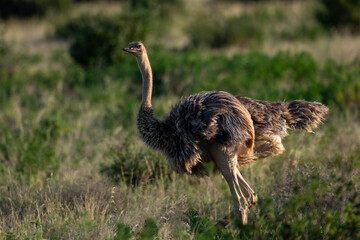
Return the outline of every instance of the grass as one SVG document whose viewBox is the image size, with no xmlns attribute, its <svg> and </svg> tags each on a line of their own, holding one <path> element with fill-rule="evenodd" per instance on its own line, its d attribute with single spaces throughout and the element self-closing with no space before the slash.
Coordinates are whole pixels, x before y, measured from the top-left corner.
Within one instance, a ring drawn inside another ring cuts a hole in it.
<svg viewBox="0 0 360 240">
<path fill-rule="evenodd" d="M 135 90 L 139 84 L 135 62 L 129 59 L 128 75 L 120 77 L 119 73 L 127 72 L 116 67 L 96 72 L 88 73 L 80 67 L 68 67 L 66 72 L 49 71 L 32 74 L 19 73 L 9 78 L 7 96 L 1 103 L 4 109 L 0 116 L 2 129 L 1 140 L 1 182 L 7 183 L 1 187 L 1 231 L 6 235 L 11 234 L 20 238 L 92 238 L 107 239 L 114 236 L 118 222 L 130 225 L 133 235 L 141 234 L 144 219 L 152 217 L 156 220 L 159 238 L 165 239 L 176 234 L 174 226 L 181 226 L 177 231 L 192 234 L 187 227 L 185 213 L 194 208 L 201 217 L 208 216 L 209 226 L 227 214 L 231 208 L 231 200 L 226 185 L 220 177 L 199 179 L 188 176 L 179 176 L 169 171 L 165 160 L 162 156 L 147 149 L 137 137 L 134 123 L 141 93 Z M 337 96 L 320 94 L 315 91 L 306 91 L 304 97 L 331 103 L 332 113 L 326 123 L 313 135 L 294 133 L 284 142 L 289 151 L 280 157 L 259 162 L 242 170 L 245 176 L 263 200 L 272 199 L 270 205 L 274 215 L 278 216 L 291 199 L 296 202 L 311 201 L 324 204 L 326 210 L 341 213 L 349 203 L 355 206 L 357 201 L 329 201 L 343 183 L 349 182 L 353 185 L 349 193 L 341 191 L 341 199 L 346 199 L 359 188 L 355 178 L 358 174 L 359 123 L 355 115 L 346 116 L 347 108 L 356 110 L 357 98 L 335 100 Z M 299 81 L 304 87 L 322 81 L 321 89 L 328 87 L 324 79 L 345 74 L 349 76 L 347 85 L 357 83 L 358 75 L 355 65 L 340 64 L 333 68 L 334 73 L 328 73 L 327 68 L 318 67 L 309 55 L 294 55 L 283 54 L 270 58 L 263 54 L 235 55 L 231 57 L 215 54 L 204 58 L 196 52 L 180 55 L 171 62 L 165 52 L 153 58 L 166 60 L 154 62 L 154 73 L 158 76 L 164 71 L 162 78 L 155 81 L 185 77 L 183 92 L 194 92 L 202 88 L 217 88 L 232 91 L 237 85 L 254 96 L 262 96 L 275 100 L 279 93 L 301 96 L 301 92 L 293 93 Z M 179 89 L 171 86 L 172 82 L 167 82 L 167 87 L 155 93 L 154 100 L 158 115 L 163 115 L 177 99 Z M 259 204 L 250 215 L 251 221 L 257 223 L 270 206 Z M 309 195 L 313 197 L 319 184 L 334 184 L 315 200 L 307 200 Z M 288 81 L 287 85 L 278 84 L 276 91 L 263 92 L 263 86 L 277 82 Z M 206 61 L 206 66 L 219 66 L 211 68 L 213 72 L 204 73 L 201 67 L 193 64 L 202 60 Z M 253 65 L 261 68 L 269 76 L 262 80 L 259 74 L 250 70 Z M 222 69 L 241 82 L 234 83 L 218 73 Z M 307 190 L 309 176 L 317 181 L 314 189 Z M 174 67 L 177 62 L 189 64 L 180 72 Z M 335 89 L 342 92 L 342 81 L 335 81 Z M 209 80 L 204 82 L 192 80 L 197 76 L 204 76 Z M 232 73 L 232 63 L 242 67 Z M 318 205 L 312 205 L 308 213 L 315 211 Z M 265 81 L 260 85 L 252 85 L 256 81 Z M 242 80 L 243 72 L 247 70 L 246 78 Z M 296 234 L 306 234 L 306 228 Z M 304 190 L 307 196 L 298 196 Z M 304 221 L 309 221 L 312 217 L 306 216 Z M 289 79 L 295 79 L 292 86 Z"/>
<path fill-rule="evenodd" d="M 77 170 L 66 171 L 46 177 L 40 182 L 30 184 L 14 181 L 2 188 L 1 209 L 2 215 L 1 226 L 4 234 L 12 233 L 19 238 L 30 237 L 34 239 L 57 237 L 71 239 L 107 239 L 114 236 L 117 223 L 122 222 L 130 225 L 132 234 L 140 234 L 145 218 L 154 217 L 159 228 L 159 237 L 164 240 L 175 234 L 175 226 L 181 226 L 187 233 L 186 212 L 195 208 L 200 217 L 207 216 L 212 224 L 227 214 L 230 210 L 231 202 L 226 185 L 220 177 L 198 179 L 188 176 L 171 175 L 171 181 L 167 178 L 159 179 L 153 184 L 141 184 L 135 187 L 128 187 L 123 183 L 115 184 L 99 173 L 95 163 L 84 159 L 79 162 L 79 167 L 72 167 Z M 287 153 L 276 159 L 268 159 L 245 168 L 242 172 L 256 190 L 261 200 L 258 206 L 251 212 L 250 219 L 252 224 L 259 226 L 270 223 L 269 214 L 276 214 L 272 216 L 280 221 L 282 211 L 291 211 L 283 213 L 290 217 L 286 222 L 293 223 L 295 216 L 300 221 L 316 220 L 321 227 L 322 222 L 314 214 L 325 213 L 318 209 L 320 205 L 330 217 L 343 214 L 349 204 L 355 208 L 359 201 L 358 197 L 350 201 L 359 188 L 357 177 L 359 173 L 359 125 L 352 119 L 337 119 L 337 121 L 329 121 L 313 136 L 293 133 L 286 141 Z M 302 208 L 303 216 L 297 214 L 298 208 Z M 302 230 L 305 235 L 308 229 L 305 224 Z M 348 139 L 350 144 L 344 144 L 344 139 Z M 319 186 L 327 186 L 322 191 Z M 301 204 L 294 209 L 293 204 Z M 296 149 L 295 145 L 302 146 Z"/>
<path fill-rule="evenodd" d="M 283 155 L 257 162 L 240 170 L 259 196 L 259 204 L 250 211 L 248 227 L 235 222 L 232 229 L 218 229 L 214 225 L 231 211 L 232 201 L 226 182 L 218 175 L 201 179 L 171 172 L 163 156 L 148 149 L 138 138 L 135 121 L 141 97 L 141 82 L 135 59 L 128 56 L 113 65 L 85 68 L 73 63 L 66 50 L 66 43 L 59 44 L 45 37 L 44 24 L 34 38 L 45 44 L 39 47 L 23 36 L 17 38 L 19 43 L 11 45 L 9 40 L 20 31 L 21 27 L 9 27 L 0 47 L 0 193 L 0 239 L 237 239 L 312 238 L 335 239 L 358 238 L 360 207 L 359 191 L 360 151 L 359 91 L 360 69 L 355 46 L 352 56 L 343 58 L 339 52 L 322 55 L 322 41 L 334 46 L 341 41 L 357 42 L 358 36 L 341 38 L 337 35 L 329 36 L 320 34 L 315 40 L 305 40 L 294 35 L 295 40 L 280 39 L 273 47 L 267 36 L 278 39 L 278 33 L 265 28 L 264 46 L 256 50 L 229 48 L 219 50 L 207 49 L 172 49 L 168 46 L 158 49 L 155 44 L 148 50 L 154 73 L 154 89 L 153 104 L 159 117 L 164 116 L 181 97 L 204 90 L 222 90 L 255 98 L 278 101 L 299 98 L 326 103 L 331 109 L 326 121 L 313 134 L 293 132 L 284 141 L 286 151 Z M 284 9 L 277 3 L 262 3 L 245 9 L 262 7 L 272 16 L 275 9 Z M 289 3 L 290 14 L 293 8 L 301 12 L 300 3 Z M 31 48 L 26 50 L 20 43 L 30 44 Z M 304 48 L 295 49 L 298 44 L 303 44 Z M 270 17 L 270 21 L 279 21 Z"/>
</svg>

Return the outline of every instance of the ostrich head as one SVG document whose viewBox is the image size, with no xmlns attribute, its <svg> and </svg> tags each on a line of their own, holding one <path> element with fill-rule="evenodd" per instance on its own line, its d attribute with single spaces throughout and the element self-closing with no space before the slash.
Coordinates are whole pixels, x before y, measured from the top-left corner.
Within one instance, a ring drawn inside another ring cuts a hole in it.
<svg viewBox="0 0 360 240">
<path fill-rule="evenodd" d="M 130 53 L 136 57 L 138 58 L 142 58 L 145 54 L 146 56 L 146 50 L 144 44 L 141 42 L 131 42 L 128 47 L 127 47 L 122 50 Z"/>
</svg>

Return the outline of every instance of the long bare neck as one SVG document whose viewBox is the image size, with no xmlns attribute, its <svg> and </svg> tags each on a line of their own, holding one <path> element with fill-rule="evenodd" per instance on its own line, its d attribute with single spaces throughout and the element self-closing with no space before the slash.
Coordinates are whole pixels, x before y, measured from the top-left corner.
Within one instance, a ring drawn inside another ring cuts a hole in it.
<svg viewBox="0 0 360 240">
<path fill-rule="evenodd" d="M 158 119 L 154 116 L 154 110 L 151 106 L 152 84 L 152 72 L 149 60 L 145 52 L 141 57 L 137 57 L 137 62 L 142 75 L 143 89 L 142 102 L 138 113 L 137 120 L 137 126 L 141 137 L 144 142 L 149 146 L 155 149 L 160 150 L 166 146 L 166 142 L 169 138 L 163 135 L 162 128 L 163 130 L 163 122 Z"/>
<path fill-rule="evenodd" d="M 136 58 L 137 60 L 138 65 L 142 75 L 142 100 L 141 107 L 144 108 L 149 108 L 152 106 L 151 103 L 152 90 L 153 80 L 152 71 L 149 59 L 148 58 L 147 54 L 145 54 L 141 57 Z"/>
</svg>

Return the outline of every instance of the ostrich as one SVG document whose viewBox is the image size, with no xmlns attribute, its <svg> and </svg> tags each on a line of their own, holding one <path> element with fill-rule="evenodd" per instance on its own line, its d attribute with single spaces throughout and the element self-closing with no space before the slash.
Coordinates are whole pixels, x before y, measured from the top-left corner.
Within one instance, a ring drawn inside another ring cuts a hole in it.
<svg viewBox="0 0 360 240">
<path fill-rule="evenodd" d="M 239 167 L 264 158 L 280 154 L 285 150 L 280 140 L 287 135 L 287 128 L 311 131 L 322 121 L 329 108 L 320 103 L 297 100 L 290 102 L 273 102 L 254 100 L 246 97 L 234 96 L 224 91 L 204 92 L 194 95 L 182 100 L 172 108 L 169 115 L 164 120 L 160 120 L 154 116 L 154 111 L 151 104 L 152 88 L 152 72 L 146 49 L 142 42 L 133 42 L 123 50 L 135 56 L 142 76 L 142 99 L 137 118 L 137 126 L 141 139 L 151 148 L 163 152 L 171 168 L 176 172 L 203 176 L 209 174 L 203 164 L 205 162 L 214 162 L 215 168 L 220 171 L 226 181 L 235 200 L 233 213 L 237 219 L 242 219 L 243 225 L 247 223 L 248 210 L 256 204 L 258 198 L 239 171 Z"/>
</svg>

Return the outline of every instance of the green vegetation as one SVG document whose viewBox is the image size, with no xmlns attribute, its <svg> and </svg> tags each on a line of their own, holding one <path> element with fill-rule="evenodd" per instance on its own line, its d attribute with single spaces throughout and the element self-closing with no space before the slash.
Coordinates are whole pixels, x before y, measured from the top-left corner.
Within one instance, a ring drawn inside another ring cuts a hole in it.
<svg viewBox="0 0 360 240">
<path fill-rule="evenodd" d="M 360 15 L 359 11 L 360 7 L 360 0 L 344 0 L 340 1 L 324 0 L 320 0 L 321 4 L 321 7 L 318 11 L 316 16 L 320 23 L 324 25 L 327 29 L 337 28 L 341 29 L 346 28 L 354 32 L 360 32 Z"/>
<path fill-rule="evenodd" d="M 131 28 L 125 27 L 127 21 L 118 17 L 110 17 L 102 15 L 92 16 L 86 15 L 82 15 L 58 27 L 56 31 L 56 36 L 63 39 L 69 39 L 73 42 L 70 47 L 70 54 L 75 61 L 80 64 L 87 65 L 91 63 L 106 64 L 112 63 L 119 60 L 119 55 L 121 48 L 129 37 L 143 37 L 144 34 L 136 35 L 136 34 L 127 36 L 133 32 L 125 31 Z M 123 40 L 120 39 L 120 36 L 124 36 Z"/>
<path fill-rule="evenodd" d="M 250 16 L 246 14 L 225 19 L 225 20 L 219 17 L 215 17 L 211 14 L 208 16 L 200 16 L 192 22 L 189 27 L 188 32 L 191 38 L 191 42 L 194 47 L 207 47 L 216 48 L 234 45 L 245 47 L 252 46 L 254 47 L 259 45 L 263 42 L 264 36 L 263 30 L 261 26 L 263 18 L 257 18 L 257 16 Z M 199 19 L 207 19 L 207 21 L 202 21 Z"/>
<path fill-rule="evenodd" d="M 50 1 L 44 0 L 5 0 L 7 1 L 2 0 L 0 3 L 0 18 L 7 19 L 13 17 L 23 18 L 27 18 L 35 16 L 41 17 L 45 15 L 49 10 L 61 11 L 65 11 L 70 9 L 72 5 L 72 0 L 54 0 Z"/>
<path fill-rule="evenodd" d="M 211 18 L 200 17 L 214 11 L 213 6 L 198 5 L 199 12 L 179 1 L 177 6 L 187 14 L 180 15 L 163 0 L 157 0 L 165 5 L 157 11 L 148 1 L 115 3 L 103 2 L 74 4 L 71 12 L 51 21 L 46 17 L 40 21 L 48 22 L 50 28 L 43 37 L 36 38 L 36 44 L 43 43 L 41 48 L 29 51 L 10 37 L 17 36 L 15 21 L 0 36 L 0 239 L 313 239 L 358 239 L 360 230 L 360 144 L 359 104 L 360 100 L 360 55 L 344 61 L 341 57 L 325 57 L 316 51 L 320 43 L 326 42 L 331 50 L 331 42 L 335 41 L 336 48 L 341 48 L 334 35 L 326 35 L 313 19 L 305 20 L 317 6 L 309 2 L 296 2 L 277 4 L 266 1 L 252 5 L 233 2 L 218 3 L 219 12 Z M 130 41 L 144 37 L 154 74 L 153 104 L 158 117 L 164 116 L 181 97 L 201 91 L 221 90 L 258 99 L 277 101 L 299 99 L 323 102 L 331 108 L 327 120 L 313 134 L 293 132 L 283 141 L 287 151 L 280 156 L 257 162 L 240 170 L 259 196 L 259 204 L 250 210 L 248 226 L 231 219 L 231 228 L 217 227 L 217 223 L 230 213 L 232 202 L 228 188 L 223 179 L 215 174 L 207 178 L 198 178 L 173 173 L 162 155 L 147 148 L 138 138 L 135 121 L 141 97 L 141 77 L 135 60 L 121 51 Z M 266 50 L 268 45 L 295 46 L 298 42 L 309 45 L 309 51 L 280 48 Z M 122 12 L 100 13 L 93 9 L 120 4 Z M 223 11 L 222 4 L 232 4 L 234 14 Z M 180 30 L 185 40 L 180 44 L 173 39 Z M 35 31 L 40 25 L 37 19 L 28 23 Z M 58 43 L 50 32 L 70 42 Z M 31 42 L 31 36 L 25 36 L 24 44 Z M 359 36 L 351 35 L 346 37 L 358 40 Z M 356 53 L 359 46 L 354 45 L 351 50 Z M 146 22 L 148 14 L 156 17 Z M 210 37 L 215 35 L 219 39 L 215 41 Z M 88 5 L 91 11 L 83 10 Z M 197 27 L 207 26 L 206 30 Z"/>
<path fill-rule="evenodd" d="M 129 43 L 129 39 L 141 39 L 146 40 L 151 30 L 154 33 L 161 34 L 166 26 L 160 22 L 165 21 L 169 21 L 171 12 L 176 8 L 181 8 L 181 1 L 176 1 L 172 3 L 165 0 L 158 0 L 156 1 L 129 1 L 128 5 L 123 13 L 113 15 L 95 14 L 83 14 L 67 21 L 57 26 L 55 34 L 55 37 L 71 41 L 70 50 L 70 54 L 74 61 L 84 66 L 103 65 L 107 65 L 115 63 L 122 59 L 123 55 L 121 50 L 125 45 Z"/>
</svg>

